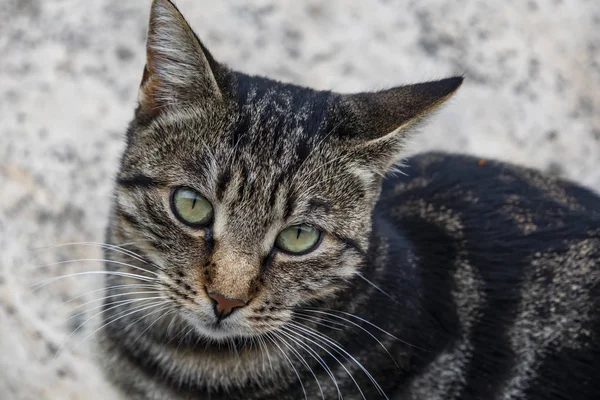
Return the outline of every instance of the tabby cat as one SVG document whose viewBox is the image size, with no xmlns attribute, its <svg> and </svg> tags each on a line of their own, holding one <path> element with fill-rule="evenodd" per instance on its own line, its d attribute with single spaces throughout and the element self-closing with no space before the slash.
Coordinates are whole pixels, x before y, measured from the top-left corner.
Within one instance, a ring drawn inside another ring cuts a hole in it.
<svg viewBox="0 0 600 400">
<path fill-rule="evenodd" d="M 116 181 L 115 200 L 108 229 L 108 274 L 101 345 L 103 368 L 127 399 L 569 399 L 600 399 L 600 198 L 580 186 L 513 165 L 465 156 L 431 153 L 406 159 L 401 174 L 388 174 L 402 155 L 411 128 L 450 97 L 462 83 L 461 76 L 370 93 L 346 94 L 314 90 L 232 71 L 211 56 L 171 1 L 153 1 L 147 43 L 147 58 L 136 112 L 127 134 L 127 145 Z"/>
</svg>

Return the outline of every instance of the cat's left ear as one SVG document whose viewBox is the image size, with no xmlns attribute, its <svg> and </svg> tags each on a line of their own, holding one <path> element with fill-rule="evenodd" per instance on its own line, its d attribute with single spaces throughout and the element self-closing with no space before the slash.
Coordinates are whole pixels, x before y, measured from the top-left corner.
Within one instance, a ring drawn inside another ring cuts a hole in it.
<svg viewBox="0 0 600 400">
<path fill-rule="evenodd" d="M 362 93 L 343 95 L 343 103 L 350 115 L 351 125 L 349 131 L 344 139 L 349 140 L 353 145 L 354 150 L 364 154 L 369 163 L 381 173 L 385 173 L 401 156 L 410 128 L 419 122 L 453 95 L 463 82 L 463 77 L 453 77 L 446 79 L 398 87 L 378 92 Z"/>
<path fill-rule="evenodd" d="M 208 51 L 201 43 L 176 6 L 170 0 L 154 0 L 152 4 L 148 31 L 146 64 L 142 81 L 139 92 L 139 110 L 144 116 L 153 117 L 170 108 L 174 108 L 200 102 L 209 107 L 211 102 L 218 101 L 222 95 L 218 82 L 224 72 L 222 67 L 216 62 Z"/>
</svg>

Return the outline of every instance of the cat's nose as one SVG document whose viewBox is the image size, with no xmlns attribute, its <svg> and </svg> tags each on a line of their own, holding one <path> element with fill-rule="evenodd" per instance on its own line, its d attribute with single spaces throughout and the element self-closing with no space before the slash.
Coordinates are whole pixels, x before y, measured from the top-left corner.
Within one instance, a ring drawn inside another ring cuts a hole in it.
<svg viewBox="0 0 600 400">
<path fill-rule="evenodd" d="M 212 293 L 208 293 L 208 295 L 213 301 L 215 308 L 215 314 L 219 320 L 223 319 L 230 315 L 234 310 L 242 307 L 247 304 L 245 301 L 237 299 L 231 299 L 217 293 L 213 292 Z"/>
</svg>

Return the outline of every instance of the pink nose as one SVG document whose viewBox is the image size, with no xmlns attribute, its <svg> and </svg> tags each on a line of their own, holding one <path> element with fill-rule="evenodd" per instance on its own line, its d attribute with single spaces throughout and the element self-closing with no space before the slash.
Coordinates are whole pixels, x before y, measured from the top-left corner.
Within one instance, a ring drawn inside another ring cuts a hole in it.
<svg viewBox="0 0 600 400">
<path fill-rule="evenodd" d="M 232 313 L 235 309 L 240 308 L 246 305 L 246 302 L 238 299 L 231 299 L 217 293 L 208 293 L 209 296 L 213 301 L 215 305 L 215 313 L 219 320 L 225 318 Z"/>
</svg>

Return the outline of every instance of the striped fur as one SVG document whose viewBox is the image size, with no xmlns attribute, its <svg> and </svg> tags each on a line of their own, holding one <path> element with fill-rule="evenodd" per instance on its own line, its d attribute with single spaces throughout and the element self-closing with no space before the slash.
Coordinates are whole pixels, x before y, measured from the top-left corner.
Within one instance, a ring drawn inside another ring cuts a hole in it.
<svg viewBox="0 0 600 400">
<path fill-rule="evenodd" d="M 147 59 L 136 116 L 129 128 L 126 148 L 116 182 L 116 194 L 107 234 L 109 244 L 127 244 L 129 251 L 107 251 L 107 269 L 114 272 L 106 281 L 105 323 L 101 339 L 103 369 L 128 399 L 377 399 L 595 399 L 600 391 L 600 198 L 583 188 L 511 165 L 446 154 L 427 154 L 408 159 L 402 176 L 384 178 L 399 158 L 409 129 L 448 98 L 462 82 L 461 77 L 396 88 L 381 92 L 346 95 L 308 89 L 236 72 L 215 61 L 170 1 L 154 0 L 150 22 Z M 180 185 L 196 189 L 214 206 L 214 222 L 206 228 L 193 229 L 175 219 L 170 204 L 171 191 Z M 275 236 L 287 226 L 310 224 L 323 232 L 321 244 L 309 254 L 292 256 L 274 248 Z M 249 299 L 247 305 L 218 322 L 208 292 L 214 291 L 233 299 Z M 116 286 L 126 284 L 147 284 L 156 295 L 129 293 Z"/>
</svg>

